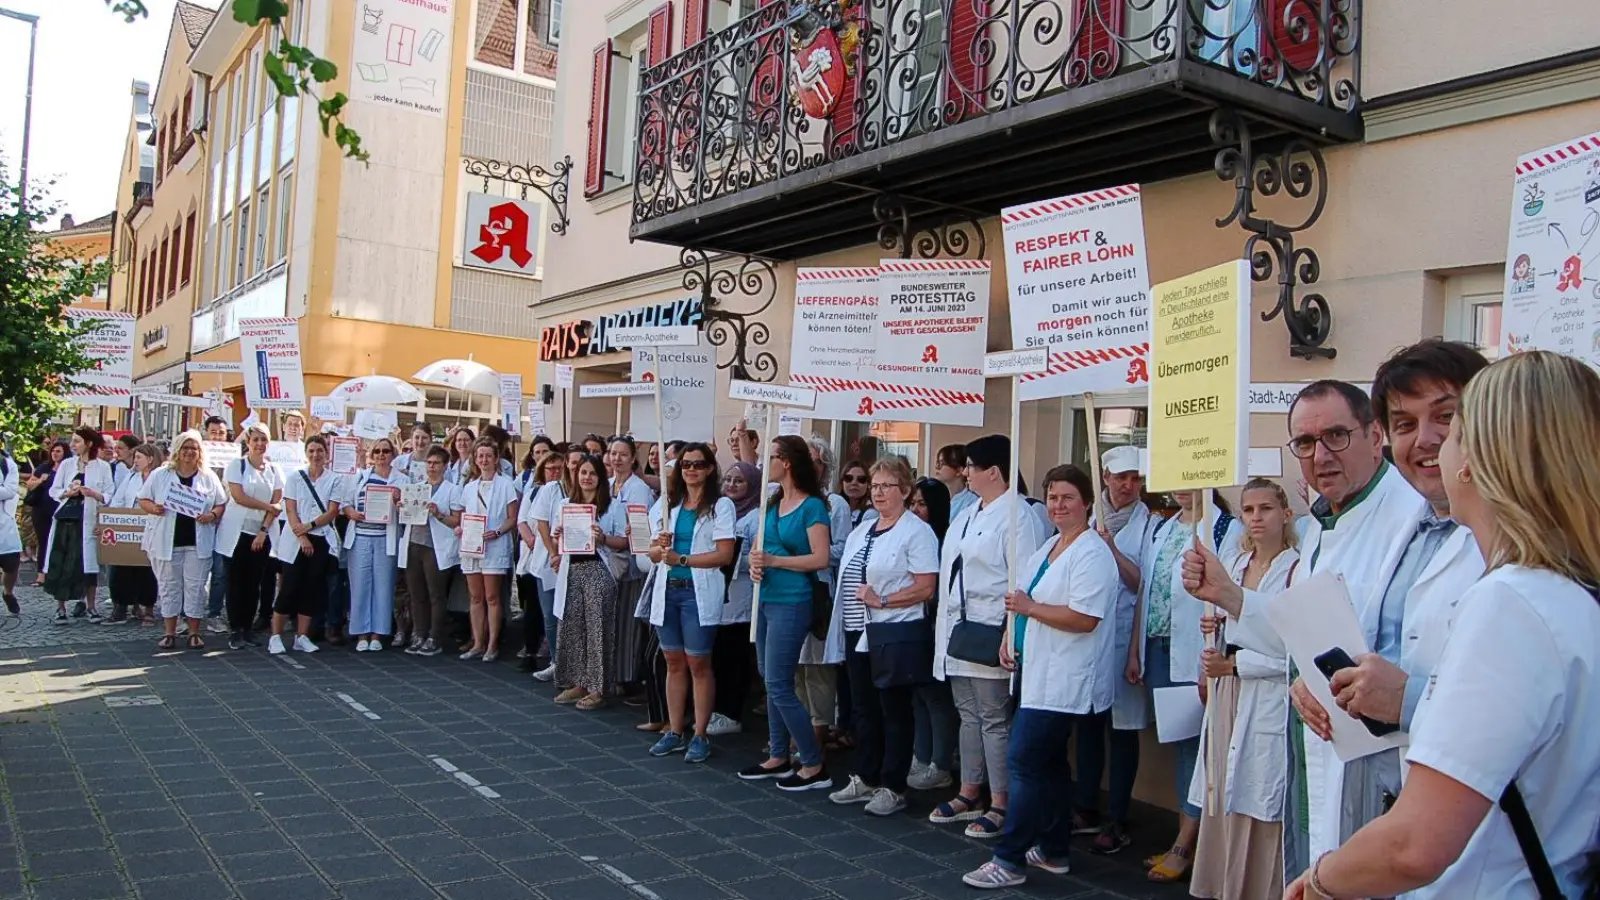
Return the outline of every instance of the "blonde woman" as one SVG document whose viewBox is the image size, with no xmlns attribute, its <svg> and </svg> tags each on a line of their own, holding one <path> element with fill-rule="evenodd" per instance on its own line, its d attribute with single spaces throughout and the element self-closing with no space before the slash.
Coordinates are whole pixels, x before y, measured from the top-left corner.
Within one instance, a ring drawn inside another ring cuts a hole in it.
<svg viewBox="0 0 1600 900">
<path fill-rule="evenodd" d="M 1209 695 L 1199 757 L 1206 764 L 1196 766 L 1188 801 L 1203 809 L 1190 889 L 1191 897 L 1224 899 L 1271 896 L 1283 881 L 1282 818 L 1287 782 L 1285 723 L 1288 710 L 1288 663 L 1286 650 L 1272 633 L 1273 646 L 1249 646 L 1232 634 L 1227 621 L 1203 616 L 1201 631 L 1213 637 L 1201 657 L 1202 673 L 1208 683 Z M 1234 581 L 1246 589 L 1269 595 L 1284 591 L 1299 562 L 1293 518 L 1285 493 L 1275 482 L 1258 478 L 1246 483 L 1241 494 L 1240 517 L 1244 527 L 1238 556 L 1228 566 Z M 1207 785 L 1207 769 L 1214 781 Z"/>
<path fill-rule="evenodd" d="M 1584 897 L 1584 861 L 1600 827 L 1600 636 L 1600 474 L 1592 460 L 1600 440 L 1600 377 L 1577 359 L 1535 350 L 1507 357 L 1481 371 L 1467 384 L 1438 461 L 1452 516 L 1470 529 L 1488 565 L 1485 576 L 1460 598 L 1440 660 L 1413 719 L 1404 788 L 1392 808 L 1321 858 L 1289 886 L 1285 898 L 1379 897 L 1442 898 Z M 1367 698 L 1340 673 L 1332 682 L 1338 704 L 1349 715 L 1359 715 Z M 1513 812 L 1538 841 L 1525 852 L 1513 830 Z"/>
<path fill-rule="evenodd" d="M 396 502 L 392 504 L 390 520 L 387 524 L 366 521 L 366 503 L 370 491 L 386 489 L 397 495 L 399 486 L 409 483 L 409 479 L 392 467 L 396 454 L 394 443 L 386 437 L 372 442 L 368 452 L 370 467 L 358 471 L 342 501 L 344 515 L 351 523 L 345 534 L 344 546 L 350 553 L 348 564 L 351 597 L 349 632 L 358 639 L 356 652 L 377 652 L 383 649 L 381 638 L 389 635 L 392 625 L 398 567 L 405 562 Z"/>
<path fill-rule="evenodd" d="M 480 658 L 485 662 L 495 662 L 502 626 L 501 585 L 513 567 L 513 545 L 520 499 L 513 479 L 500 473 L 498 448 L 493 440 L 485 438 L 477 441 L 472 450 L 469 478 L 459 489 L 451 504 L 455 513 L 484 517 L 483 553 L 460 553 L 460 563 L 467 580 L 470 597 L 470 615 L 473 643 L 459 658 L 465 660 Z"/>
<path fill-rule="evenodd" d="M 216 523 L 224 513 L 228 495 L 206 463 L 200 431 L 188 430 L 178 436 L 171 460 L 146 481 L 137 496 L 139 507 L 156 518 L 146 529 L 144 545 L 157 581 L 159 613 L 164 622 L 164 635 L 157 644 L 160 650 L 176 649 L 178 616 L 188 619 L 188 646 L 192 649 L 205 649 L 199 626 L 206 610 L 206 581 L 215 545 Z M 197 516 L 181 513 L 167 505 L 175 491 L 198 494 L 205 510 Z"/>
</svg>

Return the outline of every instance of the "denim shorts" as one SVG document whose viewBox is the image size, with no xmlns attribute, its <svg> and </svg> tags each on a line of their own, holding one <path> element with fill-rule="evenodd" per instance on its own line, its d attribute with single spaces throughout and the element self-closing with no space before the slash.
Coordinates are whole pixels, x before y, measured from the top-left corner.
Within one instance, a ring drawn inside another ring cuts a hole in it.
<svg viewBox="0 0 1600 900">
<path fill-rule="evenodd" d="M 666 593 L 662 623 L 658 629 L 658 638 L 662 651 L 682 652 L 695 657 L 710 657 L 718 626 L 707 626 L 700 623 L 698 606 L 694 589 L 690 586 L 679 587 L 669 583 Z"/>
</svg>

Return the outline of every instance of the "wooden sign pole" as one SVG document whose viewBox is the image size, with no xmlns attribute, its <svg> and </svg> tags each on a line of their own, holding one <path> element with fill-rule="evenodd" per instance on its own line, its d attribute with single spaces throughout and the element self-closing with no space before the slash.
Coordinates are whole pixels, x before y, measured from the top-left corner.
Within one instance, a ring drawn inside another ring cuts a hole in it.
<svg viewBox="0 0 1600 900">
<path fill-rule="evenodd" d="M 1094 495 L 1092 503 L 1094 519 L 1097 524 L 1104 524 L 1106 520 L 1103 498 L 1103 475 L 1094 397 L 1091 392 L 1086 392 L 1083 397 L 1089 448 L 1089 458 Z"/>
<path fill-rule="evenodd" d="M 757 487 L 760 492 L 758 503 L 758 520 L 755 541 L 755 549 L 765 551 L 765 530 L 770 492 L 768 488 L 771 469 L 770 460 L 766 466 L 757 466 L 762 475 L 761 482 Z M 764 410 L 756 421 L 758 453 L 763 459 L 767 456 L 768 434 L 771 427 L 772 407 L 754 404 L 751 409 L 762 406 Z M 753 585 L 750 631 L 750 639 L 753 644 L 756 639 L 761 590 L 763 584 L 757 580 Z M 747 409 L 747 423 L 749 418 L 749 413 Z"/>
</svg>

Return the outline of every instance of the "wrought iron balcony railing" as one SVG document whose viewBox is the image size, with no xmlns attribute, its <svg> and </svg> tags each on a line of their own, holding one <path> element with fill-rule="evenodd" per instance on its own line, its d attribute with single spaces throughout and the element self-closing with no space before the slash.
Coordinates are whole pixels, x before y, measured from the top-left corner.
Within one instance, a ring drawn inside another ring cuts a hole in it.
<svg viewBox="0 0 1600 900">
<path fill-rule="evenodd" d="M 1113 104 L 1133 92 L 1152 89 L 1265 111 L 1288 129 L 1328 143 L 1359 137 L 1359 0 L 777 0 L 641 74 L 634 160 L 634 235 L 650 237 L 652 220 L 697 213 L 704 205 L 775 181 L 782 192 L 793 177 L 869 154 L 878 165 L 893 165 L 939 144 L 918 139 L 961 128 L 961 139 L 1009 140 L 1012 127 L 1033 123 L 1027 105 L 1069 96 L 1079 109 Z M 1132 107 L 1122 137 L 1137 137 Z M 829 178 L 793 178 L 798 187 Z"/>
</svg>

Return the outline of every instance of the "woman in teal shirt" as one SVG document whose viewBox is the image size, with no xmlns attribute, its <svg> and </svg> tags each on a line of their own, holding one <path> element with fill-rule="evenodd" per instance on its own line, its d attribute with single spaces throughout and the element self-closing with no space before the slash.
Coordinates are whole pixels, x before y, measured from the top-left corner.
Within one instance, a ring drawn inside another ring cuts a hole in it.
<svg viewBox="0 0 1600 900">
<path fill-rule="evenodd" d="M 830 562 L 830 529 L 828 508 L 808 446 L 799 436 L 787 435 L 773 440 L 769 460 L 769 480 L 778 483 L 781 492 L 768 503 L 762 548 L 750 553 L 750 576 L 760 587 L 756 640 L 760 667 L 768 695 L 769 758 L 738 773 L 744 780 L 778 779 L 778 789 L 791 792 L 831 789 L 832 782 L 823 771 L 821 748 L 810 725 L 810 717 L 795 691 L 795 672 L 812 616 L 812 584 Z M 791 737 L 798 752 L 799 768 L 792 767 L 789 755 Z"/>
</svg>

